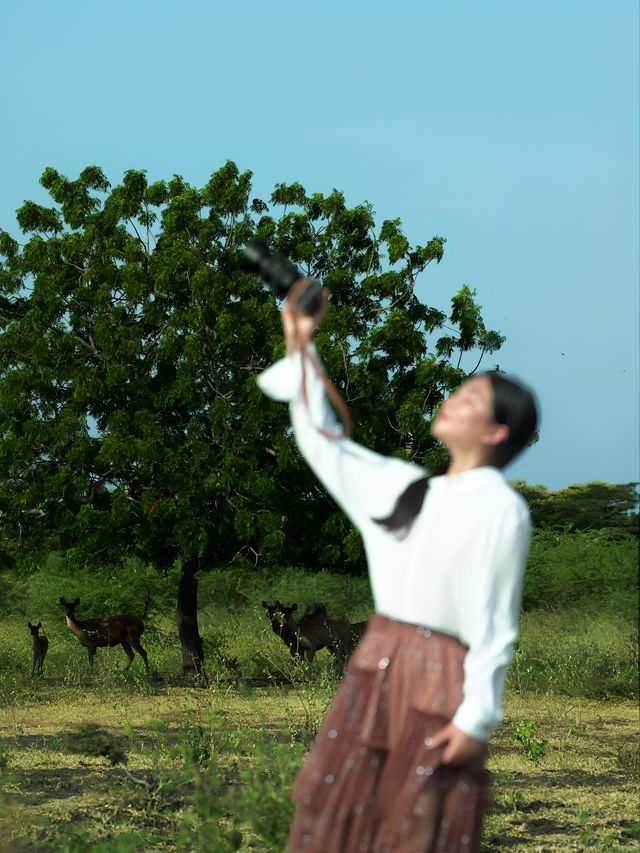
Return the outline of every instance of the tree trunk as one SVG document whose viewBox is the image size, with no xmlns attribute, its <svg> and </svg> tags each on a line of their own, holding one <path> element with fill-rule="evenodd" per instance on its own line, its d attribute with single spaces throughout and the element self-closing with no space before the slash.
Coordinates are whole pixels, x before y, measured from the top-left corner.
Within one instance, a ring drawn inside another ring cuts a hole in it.
<svg viewBox="0 0 640 853">
<path fill-rule="evenodd" d="M 183 665 L 183 676 L 188 677 L 197 677 L 201 675 L 204 659 L 203 644 L 198 627 L 197 599 L 198 585 L 196 576 L 198 569 L 197 560 L 191 558 L 184 561 L 179 585 L 177 602 L 176 619 L 181 646 Z"/>
</svg>

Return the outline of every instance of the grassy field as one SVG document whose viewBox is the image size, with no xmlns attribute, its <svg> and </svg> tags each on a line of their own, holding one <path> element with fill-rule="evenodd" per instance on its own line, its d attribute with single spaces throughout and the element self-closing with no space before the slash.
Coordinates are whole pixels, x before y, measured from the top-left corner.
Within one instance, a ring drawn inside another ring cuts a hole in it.
<svg viewBox="0 0 640 853">
<path fill-rule="evenodd" d="M 7 850 L 123 850 L 282 851 L 291 812 L 286 793 L 309 739 L 305 736 L 318 724 L 332 690 L 301 683 L 244 690 L 216 687 L 203 689 L 139 684 L 65 687 L 45 683 L 15 692 L 3 709 L 0 731 L 3 806 L 0 818 L 0 835 Z M 545 851 L 637 849 L 640 825 L 638 811 L 637 706 L 631 701 L 575 700 L 508 694 L 504 722 L 491 743 L 489 767 L 494 777 L 494 804 L 486 820 L 484 850 Z M 89 756 L 81 726 L 87 722 L 102 727 L 89 734 L 107 756 Z"/>
<path fill-rule="evenodd" d="M 85 652 L 67 630 L 61 610 L 42 621 L 51 644 L 43 678 L 31 680 L 30 634 L 22 617 L 0 621 L 1 664 L 0 677 L 0 834 L 6 850 L 107 851 L 283 851 L 291 808 L 286 792 L 335 690 L 330 656 L 322 651 L 312 666 L 293 665 L 284 644 L 273 634 L 259 605 L 245 605 L 234 610 L 209 604 L 200 611 L 211 684 L 197 689 L 179 683 L 180 655 L 170 615 L 152 614 L 143 637 L 153 671 L 148 679 L 138 657 L 128 673 L 122 672 L 127 659 L 121 649 L 99 650 L 94 675 L 89 679 Z M 489 765 L 494 777 L 494 803 L 485 824 L 484 850 L 543 851 L 637 849 L 640 824 L 637 702 L 632 698 L 637 668 L 633 628 L 613 615 L 525 614 L 519 647 L 509 677 L 504 722 L 491 743 Z"/>
</svg>

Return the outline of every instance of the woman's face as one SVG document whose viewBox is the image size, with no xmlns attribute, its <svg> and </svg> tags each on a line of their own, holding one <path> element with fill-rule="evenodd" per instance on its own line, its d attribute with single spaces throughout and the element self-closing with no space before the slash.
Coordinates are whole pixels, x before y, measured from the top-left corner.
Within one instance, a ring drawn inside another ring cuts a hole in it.
<svg viewBox="0 0 640 853">
<path fill-rule="evenodd" d="M 445 400 L 431 428 L 432 435 L 442 441 L 452 453 L 478 450 L 483 448 L 490 449 L 508 438 L 508 426 L 495 423 L 493 417 L 493 391 L 490 379 L 486 376 L 478 376 L 468 380 L 454 393 Z"/>
</svg>

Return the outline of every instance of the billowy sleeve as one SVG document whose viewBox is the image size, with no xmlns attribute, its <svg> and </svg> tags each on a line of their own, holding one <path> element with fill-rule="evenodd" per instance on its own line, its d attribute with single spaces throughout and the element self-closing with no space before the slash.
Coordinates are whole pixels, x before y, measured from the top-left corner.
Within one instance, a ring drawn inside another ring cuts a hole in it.
<svg viewBox="0 0 640 853">
<path fill-rule="evenodd" d="M 531 525 L 529 511 L 524 501 L 514 494 L 512 502 L 497 512 L 494 523 L 484 529 L 480 560 L 474 567 L 474 577 L 469 579 L 474 594 L 469 597 L 467 592 L 464 618 L 467 624 L 472 626 L 472 638 L 464 663 L 463 699 L 452 720 L 455 726 L 470 736 L 486 741 L 502 719 L 502 701 L 507 670 L 518 634 L 522 584 L 531 535 Z M 470 612 L 468 605 L 469 599 L 474 601 Z"/>
<path fill-rule="evenodd" d="M 352 522 L 361 532 L 372 524 L 372 518 L 385 516 L 391 512 L 397 499 L 409 484 L 425 476 L 427 472 L 422 467 L 399 459 L 378 454 L 346 438 L 330 439 L 317 430 L 322 429 L 338 436 L 342 430 L 326 396 L 324 384 L 308 358 L 304 359 L 299 351 L 277 362 L 258 376 L 258 385 L 265 394 L 275 400 L 289 403 L 295 439 L 305 459 L 318 478 Z M 302 398 L 302 383 L 303 369 L 306 373 L 307 403 Z M 309 350 L 319 367 L 323 370 L 314 347 L 310 345 Z"/>
</svg>

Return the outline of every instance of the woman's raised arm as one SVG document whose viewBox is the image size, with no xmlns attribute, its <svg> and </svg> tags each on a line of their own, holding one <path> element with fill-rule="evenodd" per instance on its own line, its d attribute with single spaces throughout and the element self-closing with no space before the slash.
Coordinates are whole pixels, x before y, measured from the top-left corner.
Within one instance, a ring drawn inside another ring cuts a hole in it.
<svg viewBox="0 0 640 853">
<path fill-rule="evenodd" d="M 372 518 L 387 515 L 393 508 L 398 497 L 409 484 L 425 476 L 425 471 L 421 466 L 375 452 L 341 436 L 341 428 L 329 403 L 323 382 L 310 360 L 297 350 L 273 365 L 258 377 L 258 383 L 262 391 L 273 399 L 289 403 L 295 439 L 305 459 L 320 481 L 353 523 L 361 531 L 372 523 Z M 313 344 L 308 344 L 308 353 L 323 371 Z M 306 400 L 302 393 L 303 371 L 306 378 Z M 328 432 L 337 438 L 327 437 Z"/>
<path fill-rule="evenodd" d="M 302 279 L 293 289 L 282 310 L 282 320 L 288 355 L 261 374 L 257 379 L 261 390 L 273 399 L 289 403 L 296 441 L 307 462 L 318 478 L 355 525 L 361 530 L 372 522 L 372 518 L 388 515 L 398 497 L 410 483 L 425 476 L 425 469 L 403 460 L 378 454 L 344 437 L 326 394 L 323 368 L 311 340 L 314 331 L 324 318 L 327 308 L 326 290 L 321 311 L 315 317 L 309 317 L 295 308 L 295 291 L 306 282 Z"/>
</svg>

